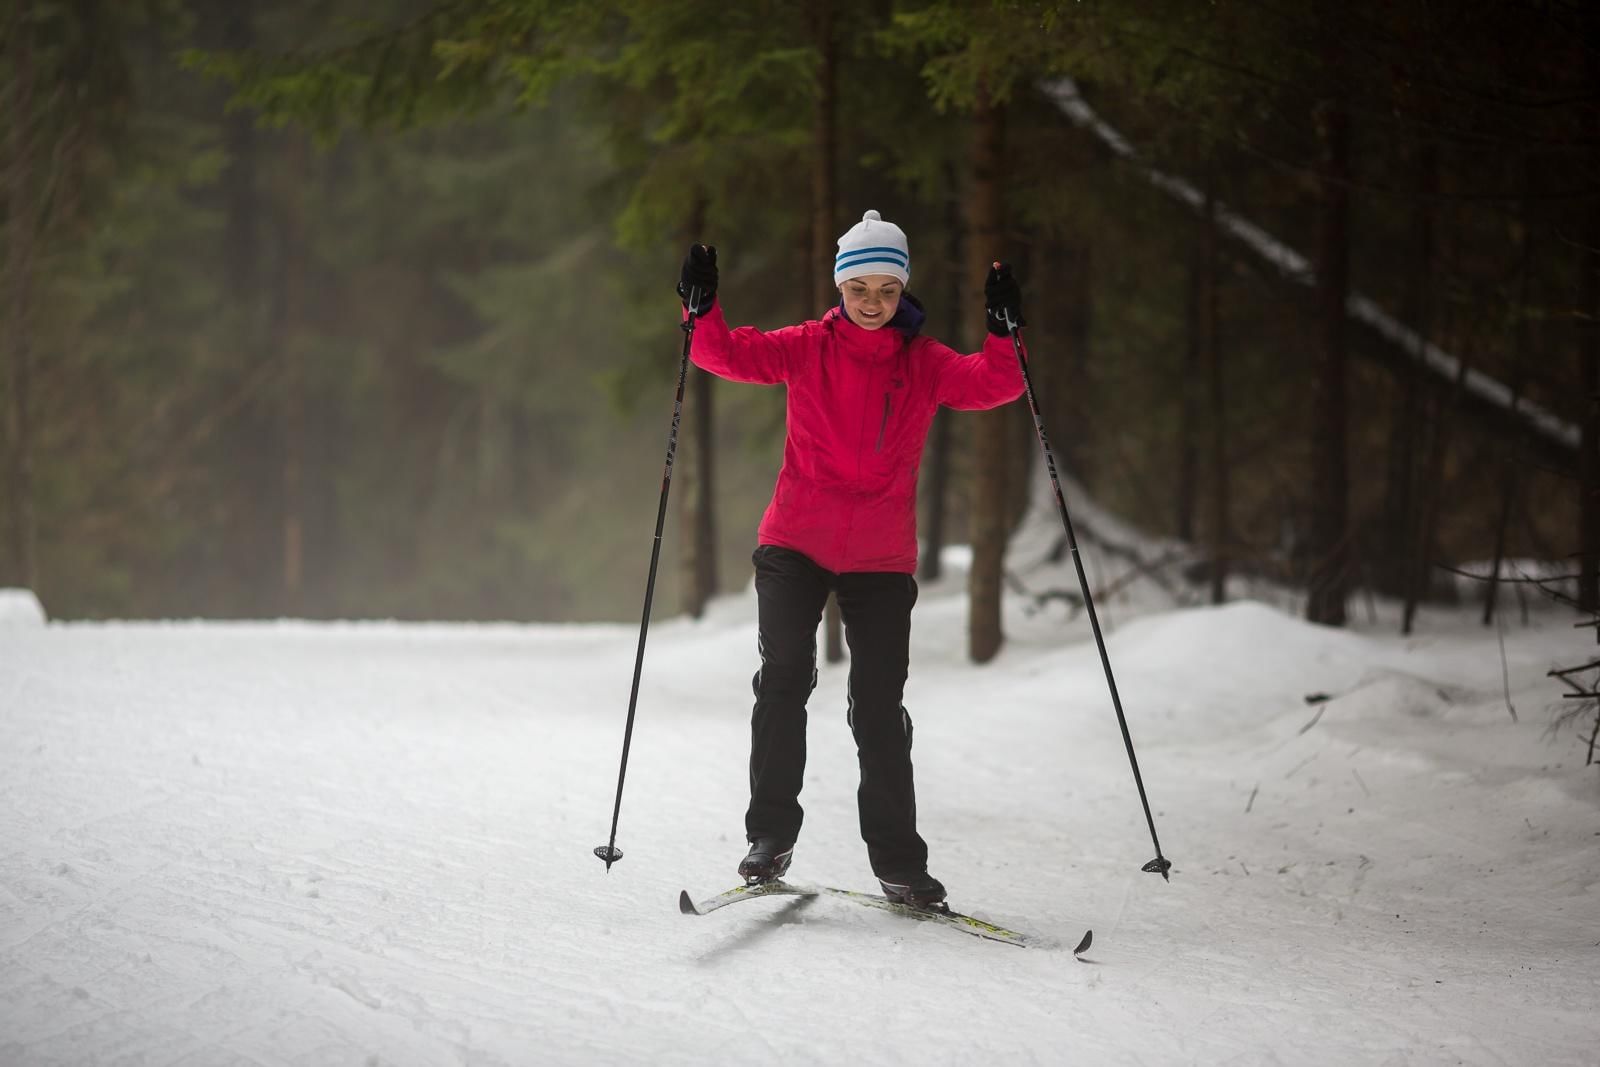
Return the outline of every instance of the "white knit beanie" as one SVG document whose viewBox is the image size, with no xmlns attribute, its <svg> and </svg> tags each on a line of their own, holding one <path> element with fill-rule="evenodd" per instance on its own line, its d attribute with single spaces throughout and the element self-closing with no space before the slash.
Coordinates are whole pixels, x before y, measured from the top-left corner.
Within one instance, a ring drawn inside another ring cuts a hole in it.
<svg viewBox="0 0 1600 1067">
<path fill-rule="evenodd" d="M 889 275 L 898 278 L 903 285 L 909 282 L 910 266 L 908 244 L 904 232 L 895 224 L 883 221 L 877 210 L 867 210 L 860 221 L 838 239 L 838 252 L 835 263 L 834 280 L 836 285 L 853 278 L 877 274 Z"/>
</svg>

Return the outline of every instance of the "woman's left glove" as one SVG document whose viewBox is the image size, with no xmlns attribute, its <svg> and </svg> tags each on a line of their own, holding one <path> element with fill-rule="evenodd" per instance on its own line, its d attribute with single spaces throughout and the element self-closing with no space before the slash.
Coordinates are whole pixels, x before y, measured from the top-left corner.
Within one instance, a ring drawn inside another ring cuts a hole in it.
<svg viewBox="0 0 1600 1067">
<path fill-rule="evenodd" d="M 697 244 L 690 246 L 683 263 L 680 280 L 677 291 L 686 308 L 697 316 L 707 314 L 713 305 L 718 284 L 718 272 L 715 247 Z M 695 299 L 691 306 L 691 295 Z"/>
<path fill-rule="evenodd" d="M 1021 289 L 1008 264 L 997 262 L 991 266 L 985 284 L 985 291 L 987 311 L 987 326 L 990 333 L 999 336 L 1009 335 L 1010 326 L 1022 326 L 1027 324 L 1021 313 Z"/>
</svg>

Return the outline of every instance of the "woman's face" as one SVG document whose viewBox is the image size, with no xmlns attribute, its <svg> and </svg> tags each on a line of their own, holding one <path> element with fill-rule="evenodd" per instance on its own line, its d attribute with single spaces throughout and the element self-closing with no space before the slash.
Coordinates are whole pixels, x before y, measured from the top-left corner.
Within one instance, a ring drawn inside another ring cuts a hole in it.
<svg viewBox="0 0 1600 1067">
<path fill-rule="evenodd" d="M 903 288 L 898 278 L 890 275 L 876 274 L 845 280 L 839 287 L 846 313 L 852 322 L 865 329 L 878 330 L 893 317 L 898 307 Z"/>
</svg>

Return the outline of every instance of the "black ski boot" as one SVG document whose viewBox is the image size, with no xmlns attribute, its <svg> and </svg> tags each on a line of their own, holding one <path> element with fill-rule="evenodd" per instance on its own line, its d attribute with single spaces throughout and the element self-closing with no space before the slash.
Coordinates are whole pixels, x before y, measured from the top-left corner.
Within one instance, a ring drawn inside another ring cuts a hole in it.
<svg viewBox="0 0 1600 1067">
<path fill-rule="evenodd" d="M 946 898 L 945 886 L 925 871 L 902 875 L 878 876 L 886 898 L 891 901 L 919 908 L 928 908 L 943 904 Z"/>
<path fill-rule="evenodd" d="M 759 837 L 752 840 L 748 854 L 739 864 L 738 872 L 748 886 L 778 880 L 789 869 L 795 843 L 772 837 Z"/>
</svg>

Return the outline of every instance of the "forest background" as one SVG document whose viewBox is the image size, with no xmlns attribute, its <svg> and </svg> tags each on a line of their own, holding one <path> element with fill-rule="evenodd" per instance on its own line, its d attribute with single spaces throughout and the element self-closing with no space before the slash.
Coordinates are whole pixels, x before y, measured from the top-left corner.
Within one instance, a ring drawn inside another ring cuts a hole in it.
<svg viewBox="0 0 1600 1067">
<path fill-rule="evenodd" d="M 1013 262 L 1022 281 L 1036 395 L 1062 468 L 1109 510 L 1191 549 L 1170 578 L 1224 597 L 1229 574 L 1261 575 L 1304 591 L 1307 617 L 1337 626 L 1360 591 L 1424 600 L 1445 568 L 1500 558 L 1549 561 L 1576 574 L 1584 608 L 1600 602 L 1600 12 L 1581 2 L 888 2 L 865 4 L 519 0 L 181 3 L 176 0 L 10 0 L 0 25 L 4 466 L 0 486 L 0 583 L 36 589 L 54 617 L 360 617 L 579 620 L 637 617 L 681 345 L 676 267 L 691 240 L 718 245 L 728 318 L 768 328 L 819 315 L 830 304 L 833 240 L 870 207 L 906 229 L 931 333 L 969 351 L 982 342 L 982 272 L 994 258 Z M 717 382 L 691 371 L 657 605 L 697 614 L 711 594 L 740 587 L 782 449 L 783 391 Z M 972 542 L 973 658 L 997 649 L 1006 535 L 1022 513 L 1039 447 L 1026 403 L 991 414 L 941 415 L 924 464 L 923 567 L 937 568 L 942 544 Z"/>
</svg>

